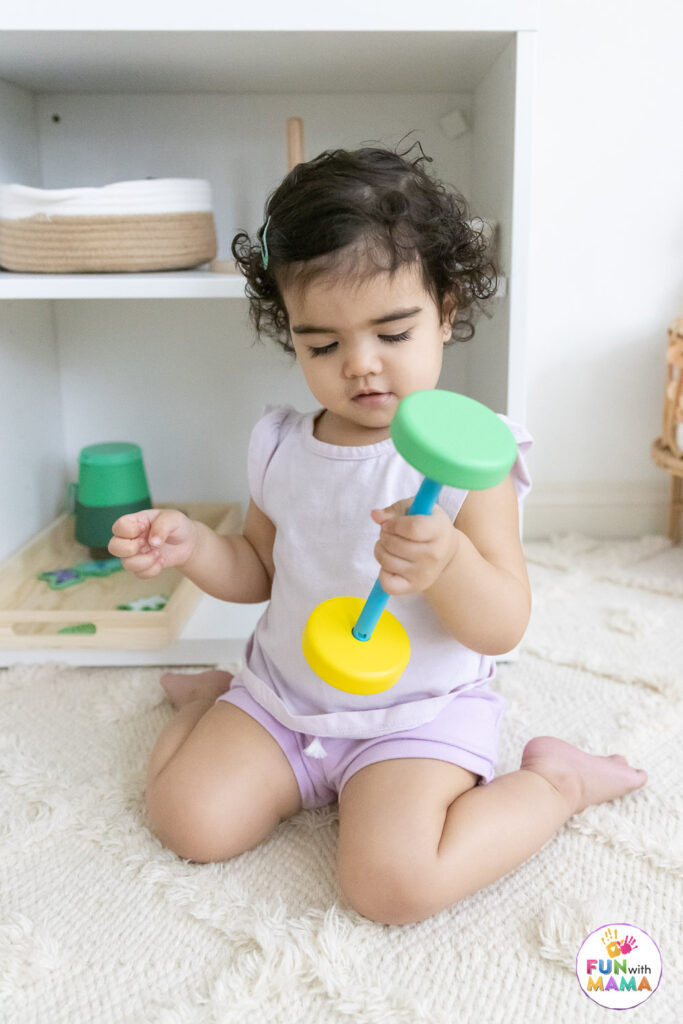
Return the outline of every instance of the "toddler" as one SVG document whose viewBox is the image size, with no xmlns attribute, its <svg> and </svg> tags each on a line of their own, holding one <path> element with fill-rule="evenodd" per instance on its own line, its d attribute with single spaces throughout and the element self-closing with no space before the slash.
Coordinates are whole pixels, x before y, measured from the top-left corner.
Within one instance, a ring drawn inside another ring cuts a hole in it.
<svg viewBox="0 0 683 1024">
<path fill-rule="evenodd" d="M 518 458 L 506 480 L 489 490 L 466 492 L 445 486 L 431 515 L 405 515 L 421 477 L 396 451 L 388 430 L 399 401 L 412 392 L 438 386 L 445 346 L 472 337 L 474 312 L 496 289 L 496 269 L 460 195 L 434 177 L 410 149 L 403 153 L 382 148 L 327 151 L 292 170 L 267 200 L 264 222 L 254 241 L 243 231 L 233 239 L 232 252 L 247 281 L 250 315 L 259 334 L 269 336 L 297 360 L 318 408 L 303 414 L 288 406 L 269 407 L 253 428 L 248 453 L 250 500 L 241 535 L 221 536 L 175 510 L 148 510 L 124 516 L 115 523 L 109 549 L 136 576 L 147 579 L 172 565 L 214 597 L 233 602 L 270 602 L 247 643 L 244 668 L 233 678 L 223 671 L 165 676 L 161 681 L 177 712 L 157 741 L 150 759 L 145 796 L 149 824 L 162 843 L 182 857 L 197 862 L 223 861 L 256 846 L 281 822 L 303 809 L 339 802 L 338 880 L 343 897 L 360 915 L 391 925 L 423 920 L 512 871 L 542 846 L 569 817 L 591 804 L 612 800 L 645 784 L 647 776 L 619 755 L 591 756 L 557 737 L 537 736 L 524 746 L 519 770 L 494 778 L 504 700 L 491 686 L 497 656 L 514 648 L 526 630 L 532 604 L 519 531 L 518 506 L 531 486 L 523 458 L 532 441 L 524 426 L 506 420 L 518 443 Z M 411 641 L 411 662 L 393 688 L 368 697 L 334 689 L 315 675 L 302 656 L 301 637 L 308 615 L 319 603 L 338 594 L 367 598 L 379 568 L 379 579 Z"/>
</svg>

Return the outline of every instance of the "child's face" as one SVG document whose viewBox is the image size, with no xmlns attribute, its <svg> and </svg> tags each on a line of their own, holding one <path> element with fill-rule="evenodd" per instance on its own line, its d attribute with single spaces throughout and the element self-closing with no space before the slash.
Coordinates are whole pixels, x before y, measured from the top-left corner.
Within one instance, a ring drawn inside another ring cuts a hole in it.
<svg viewBox="0 0 683 1024">
<path fill-rule="evenodd" d="M 326 277 L 315 279 L 301 295 L 295 289 L 283 291 L 283 297 L 288 313 L 292 344 L 311 392 L 325 410 L 327 432 L 339 444 L 371 443 L 389 437 L 389 426 L 400 400 L 415 391 L 436 388 L 442 367 L 444 343 L 451 337 L 451 324 L 447 316 L 443 321 L 436 303 L 426 291 L 417 265 L 402 267 L 391 280 L 388 274 L 382 274 L 351 289 L 342 280 Z M 372 322 L 387 318 L 382 324 Z"/>
</svg>

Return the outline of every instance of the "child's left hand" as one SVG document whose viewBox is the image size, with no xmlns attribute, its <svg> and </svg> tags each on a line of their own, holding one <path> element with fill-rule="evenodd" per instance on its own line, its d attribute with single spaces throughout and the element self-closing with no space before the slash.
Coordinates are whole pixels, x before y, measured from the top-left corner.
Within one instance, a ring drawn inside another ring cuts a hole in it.
<svg viewBox="0 0 683 1024">
<path fill-rule="evenodd" d="M 400 595 L 427 590 L 439 577 L 456 553 L 459 534 L 444 510 L 437 503 L 429 515 L 405 515 L 413 499 L 403 499 L 384 509 L 374 509 L 371 513 L 373 520 L 382 526 L 380 536 L 373 552 L 381 567 L 379 575 L 380 583 L 387 594 Z"/>
</svg>

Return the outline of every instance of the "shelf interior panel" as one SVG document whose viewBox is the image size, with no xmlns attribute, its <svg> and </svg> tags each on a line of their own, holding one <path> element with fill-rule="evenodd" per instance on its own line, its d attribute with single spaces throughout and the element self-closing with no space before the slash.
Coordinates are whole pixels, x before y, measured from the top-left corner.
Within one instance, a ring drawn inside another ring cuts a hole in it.
<svg viewBox="0 0 683 1024">
<path fill-rule="evenodd" d="M 57 38 L 50 32 L 0 32 L 0 78 L 36 92 L 112 92 L 130 94 L 141 92 L 212 92 L 266 94 L 277 92 L 396 92 L 471 91 L 477 86 L 514 35 L 509 32 L 316 32 L 201 32 L 60 32 Z"/>
</svg>

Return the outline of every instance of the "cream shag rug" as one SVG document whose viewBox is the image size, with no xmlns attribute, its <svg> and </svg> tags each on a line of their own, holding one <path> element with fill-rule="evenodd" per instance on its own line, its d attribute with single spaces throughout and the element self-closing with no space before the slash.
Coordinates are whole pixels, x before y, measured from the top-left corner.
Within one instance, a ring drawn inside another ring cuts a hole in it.
<svg viewBox="0 0 683 1024">
<path fill-rule="evenodd" d="M 605 923 L 630 922 L 650 933 L 663 954 L 663 977 L 658 990 L 636 1011 L 639 1023 L 680 1020 L 682 869 L 681 790 L 683 635 L 683 551 L 659 536 L 616 542 L 566 535 L 526 545 L 536 603 L 519 662 L 502 665 L 494 685 L 508 698 L 498 775 L 517 769 L 524 743 L 535 734 L 554 734 L 597 754 L 620 752 L 650 773 L 647 788 L 575 816 L 528 862 L 473 897 L 416 926 L 388 927 L 367 921 L 345 907 L 336 887 L 334 862 L 338 830 L 337 806 L 302 813 L 280 826 L 264 844 L 227 864 L 192 865 L 165 851 L 146 828 L 142 802 L 145 764 L 155 739 L 173 713 L 158 685 L 159 670 L 20 666 L 0 673 L 0 1019 L 9 1024 L 262 1024 L 371 1024 L 502 1024 L 605 1020 L 605 1010 L 583 995 L 575 974 L 575 954 L 589 932 Z"/>
</svg>

